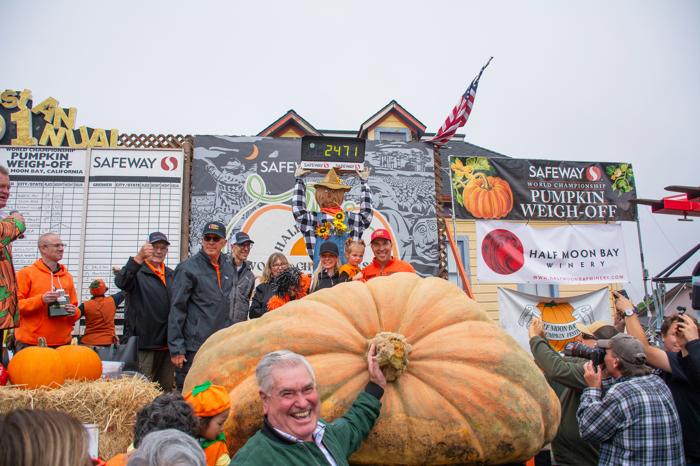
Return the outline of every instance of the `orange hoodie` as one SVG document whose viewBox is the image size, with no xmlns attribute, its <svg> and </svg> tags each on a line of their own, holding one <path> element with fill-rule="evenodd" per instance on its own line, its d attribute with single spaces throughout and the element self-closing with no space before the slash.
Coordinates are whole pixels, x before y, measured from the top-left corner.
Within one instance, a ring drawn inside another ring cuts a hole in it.
<svg viewBox="0 0 700 466">
<path fill-rule="evenodd" d="M 70 303 L 77 306 L 77 297 L 72 276 L 63 265 L 59 264 L 60 268 L 57 272 L 52 274 L 42 260 L 38 259 L 35 263 L 20 270 L 17 274 L 17 280 L 20 317 L 20 325 L 15 331 L 16 339 L 22 343 L 36 345 L 39 337 L 44 337 L 48 346 L 58 346 L 70 343 L 74 323 L 80 318 L 80 311 L 71 316 L 48 318 L 48 305 L 42 301 L 43 294 L 56 288 L 63 288 L 68 295 Z"/>
</svg>

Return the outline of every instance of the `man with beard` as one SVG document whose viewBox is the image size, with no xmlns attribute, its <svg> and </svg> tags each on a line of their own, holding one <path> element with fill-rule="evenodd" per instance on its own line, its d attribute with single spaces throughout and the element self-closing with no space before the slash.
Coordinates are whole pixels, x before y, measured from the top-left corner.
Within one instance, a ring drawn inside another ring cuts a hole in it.
<svg viewBox="0 0 700 466">
<path fill-rule="evenodd" d="M 371 345 L 367 355 L 369 383 L 356 399 L 345 415 L 330 424 L 320 419 L 320 400 L 314 371 L 309 362 L 302 356 L 287 350 L 276 351 L 263 356 L 256 369 L 256 378 L 265 416 L 262 429 L 255 433 L 234 457 L 230 465 L 270 465 L 277 464 L 306 466 L 312 464 L 346 466 L 349 458 L 360 446 L 371 430 L 379 414 L 386 381 L 375 356 L 375 346 Z"/>
</svg>

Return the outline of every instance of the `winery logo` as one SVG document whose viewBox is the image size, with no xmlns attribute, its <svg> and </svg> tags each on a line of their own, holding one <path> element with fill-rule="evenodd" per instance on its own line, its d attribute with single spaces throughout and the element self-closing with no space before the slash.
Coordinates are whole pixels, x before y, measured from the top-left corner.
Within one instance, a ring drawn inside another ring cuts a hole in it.
<svg viewBox="0 0 700 466">
<path fill-rule="evenodd" d="M 173 171 L 177 169 L 178 165 L 178 160 L 176 157 L 172 156 L 166 156 L 161 159 L 161 168 L 166 171 Z"/>
<path fill-rule="evenodd" d="M 483 259 L 487 266 L 496 273 L 503 275 L 509 275 L 516 272 L 522 268 L 524 264 L 524 250 L 523 245 L 519 238 L 512 232 L 504 229 L 495 229 L 490 232 L 483 238 L 481 251 Z"/>
</svg>

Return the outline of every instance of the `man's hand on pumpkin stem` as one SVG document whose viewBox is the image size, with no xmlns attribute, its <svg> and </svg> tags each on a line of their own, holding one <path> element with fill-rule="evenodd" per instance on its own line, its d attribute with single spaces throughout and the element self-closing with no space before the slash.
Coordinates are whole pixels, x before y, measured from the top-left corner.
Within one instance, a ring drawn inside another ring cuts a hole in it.
<svg viewBox="0 0 700 466">
<path fill-rule="evenodd" d="M 376 346 L 374 343 L 370 345 L 367 356 L 368 369 L 370 382 L 372 382 L 378 385 L 384 389 L 386 386 L 386 379 L 381 369 L 377 360 L 376 350 Z"/>
</svg>

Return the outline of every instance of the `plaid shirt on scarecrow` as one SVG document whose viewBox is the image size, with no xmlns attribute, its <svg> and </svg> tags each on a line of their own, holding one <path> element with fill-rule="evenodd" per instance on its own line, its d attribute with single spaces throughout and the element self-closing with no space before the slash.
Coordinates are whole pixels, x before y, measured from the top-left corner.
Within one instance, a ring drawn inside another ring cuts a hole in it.
<svg viewBox="0 0 700 466">
<path fill-rule="evenodd" d="M 332 224 L 334 219 L 332 215 L 322 212 L 309 212 L 306 208 L 306 188 L 303 179 L 297 177 L 292 202 L 293 215 L 305 240 L 305 244 L 309 257 L 313 258 L 316 241 L 316 229 L 319 224 L 327 222 Z M 372 210 L 371 191 L 366 180 L 361 180 L 362 198 L 359 212 L 345 212 L 349 236 L 354 240 L 360 240 L 365 229 L 370 225 L 373 215 Z"/>
</svg>

